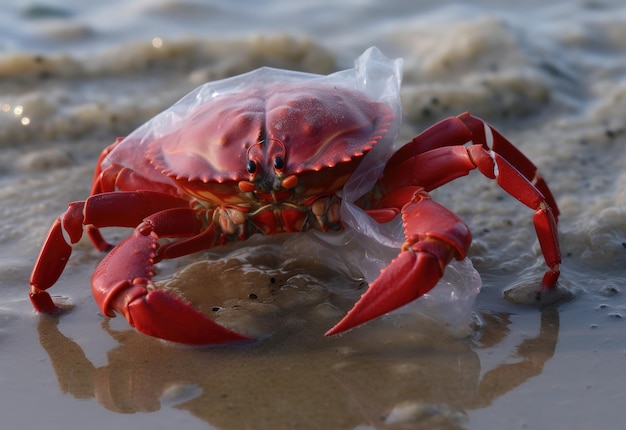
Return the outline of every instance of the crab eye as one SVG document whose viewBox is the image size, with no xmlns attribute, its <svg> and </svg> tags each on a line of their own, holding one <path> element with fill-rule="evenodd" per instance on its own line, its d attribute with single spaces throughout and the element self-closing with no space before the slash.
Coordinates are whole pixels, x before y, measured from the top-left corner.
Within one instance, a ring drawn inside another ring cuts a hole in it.
<svg viewBox="0 0 626 430">
<path fill-rule="evenodd" d="M 277 157 L 274 158 L 273 163 L 275 169 L 278 170 L 282 170 L 284 166 L 284 161 L 282 157 L 277 156 Z"/>
<path fill-rule="evenodd" d="M 249 174 L 253 174 L 255 173 L 257 169 L 257 165 L 256 164 L 253 160 L 249 160 L 247 164 L 247 171 Z"/>
</svg>

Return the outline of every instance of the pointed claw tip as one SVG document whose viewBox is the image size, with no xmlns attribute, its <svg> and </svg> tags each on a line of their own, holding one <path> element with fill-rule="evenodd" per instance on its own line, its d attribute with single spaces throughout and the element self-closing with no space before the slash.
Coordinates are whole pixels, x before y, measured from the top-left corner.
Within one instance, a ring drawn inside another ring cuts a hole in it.
<svg viewBox="0 0 626 430">
<path fill-rule="evenodd" d="M 334 326 L 333 328 L 332 328 L 325 332 L 324 336 L 328 336 L 327 337 L 335 335 L 340 333 L 340 331 L 336 330 Z"/>
<path fill-rule="evenodd" d="M 368 321 L 356 322 L 348 320 L 350 313 L 341 320 L 325 333 L 325 336 L 332 336 L 344 333 L 363 324 Z"/>
<path fill-rule="evenodd" d="M 127 306 L 128 314 L 127 319 L 139 332 L 176 343 L 201 346 L 245 342 L 253 342 L 255 339 L 246 336 L 220 325 L 197 310 L 193 309 L 188 303 L 169 293 L 158 289 L 152 290 L 146 294 L 144 289 L 144 295 L 139 294 L 131 299 Z"/>
<path fill-rule="evenodd" d="M 344 330 L 336 329 L 338 328 L 334 327 L 330 329 L 323 335 L 328 337 L 340 334 L 344 332 Z"/>
<path fill-rule="evenodd" d="M 138 332 L 170 342 L 189 346 L 200 347 L 220 345 L 251 343 L 257 340 L 220 326 L 215 326 L 210 329 L 202 332 L 191 333 L 183 331 L 176 333 L 166 333 L 154 327 L 135 327 Z"/>
</svg>

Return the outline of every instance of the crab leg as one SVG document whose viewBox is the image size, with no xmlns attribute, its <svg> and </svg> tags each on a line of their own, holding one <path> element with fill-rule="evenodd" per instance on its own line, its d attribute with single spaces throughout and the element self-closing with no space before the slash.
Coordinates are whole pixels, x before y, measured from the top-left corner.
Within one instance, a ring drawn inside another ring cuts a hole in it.
<svg viewBox="0 0 626 430">
<path fill-rule="evenodd" d="M 516 171 L 534 185 L 540 193 L 544 195 L 547 203 L 552 209 L 555 219 L 559 214 L 557 204 L 551 192 L 544 179 L 539 175 L 537 167 L 518 149 L 495 129 L 483 120 L 473 116 L 467 112 L 458 116 L 445 119 L 427 129 L 397 151 L 388 163 L 383 180 L 386 185 L 395 188 L 405 185 L 419 184 L 429 191 L 452 180 L 464 175 L 475 166 L 466 170 L 459 168 L 451 153 L 444 162 L 452 165 L 439 165 L 432 167 L 428 164 L 417 167 L 415 157 L 434 149 L 472 144 L 480 145 L 487 151 L 497 154 L 513 166 Z M 426 171 L 436 176 L 423 178 Z"/>
<path fill-rule="evenodd" d="M 408 190 L 413 193 L 412 200 L 402 208 L 402 216 L 406 240 L 399 255 L 386 267 L 354 306 L 342 320 L 326 333 L 327 337 L 350 329 L 398 308 L 418 298 L 432 289 L 443 275 L 445 267 L 452 258 L 463 259 L 471 243 L 471 231 L 455 214 L 432 200 L 428 194 L 422 189 L 412 187 L 389 195 L 389 199 L 402 198 Z"/>
<path fill-rule="evenodd" d="M 463 259 L 471 241 L 471 235 L 466 225 L 451 212 L 430 200 L 426 192 L 467 174 L 475 169 L 497 182 L 505 191 L 535 211 L 533 222 L 546 264 L 548 268 L 542 280 L 542 289 L 554 288 L 559 278 L 560 253 L 557 232 L 558 208 L 548 186 L 538 173 L 534 164 L 498 132 L 482 120 L 466 114 L 444 120 L 425 131 L 395 153 L 387 165 L 379 184 L 378 194 L 382 196 L 373 209 L 367 211 L 380 222 L 390 221 L 401 210 L 405 231 L 406 241 L 400 253 L 370 286 L 366 292 L 344 318 L 326 334 L 331 335 L 343 332 L 393 310 L 421 296 L 433 288 L 442 275 L 445 267 L 452 258 Z"/>
<path fill-rule="evenodd" d="M 115 192 L 98 194 L 90 197 L 85 201 L 70 203 L 68 209 L 55 220 L 43 244 L 30 277 L 30 299 L 37 311 L 50 313 L 57 309 L 49 294 L 45 291 L 55 283 L 62 273 L 69 259 L 72 250 L 71 246 L 81 239 L 85 225 L 95 245 L 99 250 L 106 250 L 111 247 L 99 235 L 97 228 L 110 226 L 129 227 L 134 227 L 138 224 L 147 216 L 155 212 L 174 207 L 188 206 L 188 201 L 165 194 L 149 191 L 138 191 L 134 192 Z"/>
<path fill-rule="evenodd" d="M 181 208 L 167 210 L 149 217 L 127 238 L 106 255 L 95 271 L 92 280 L 92 293 L 102 312 L 109 317 L 115 316 L 114 310 L 121 313 L 133 327 L 145 334 L 176 342 L 190 344 L 210 344 L 227 343 L 253 340 L 247 337 L 223 327 L 211 320 L 182 300 L 164 291 L 155 289 L 151 279 L 153 275 L 152 267 L 158 258 L 157 253 L 159 237 L 183 237 L 193 234 L 206 243 L 211 243 L 218 232 L 216 228 L 209 228 L 198 235 L 198 221 L 194 210 Z"/>
<path fill-rule="evenodd" d="M 399 150 L 389 162 L 380 183 L 384 189 L 396 189 L 400 187 L 419 184 L 429 191 L 477 169 L 486 176 L 497 181 L 501 188 L 527 206 L 535 211 L 533 221 L 542 252 L 548 269 L 542 281 L 542 289 L 552 288 L 556 285 L 559 276 L 560 252 L 558 242 L 557 221 L 559 213 L 556 203 L 546 183 L 537 171 L 537 167 L 505 138 L 483 120 L 465 113 L 459 116 L 446 119 L 428 129 Z"/>
</svg>

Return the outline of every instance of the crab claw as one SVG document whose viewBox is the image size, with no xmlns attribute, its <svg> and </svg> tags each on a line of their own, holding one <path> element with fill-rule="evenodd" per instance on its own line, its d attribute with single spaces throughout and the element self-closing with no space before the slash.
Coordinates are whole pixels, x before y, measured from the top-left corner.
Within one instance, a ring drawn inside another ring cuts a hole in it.
<svg viewBox="0 0 626 430">
<path fill-rule="evenodd" d="M 420 297 L 432 289 L 443 275 L 446 266 L 455 256 L 458 260 L 464 258 L 471 241 L 471 234 L 468 228 L 455 214 L 436 203 L 425 192 L 418 192 L 402 210 L 405 233 L 407 239 L 399 255 L 386 267 L 345 317 L 325 334 L 328 336 L 341 333 L 394 310 Z"/>
<path fill-rule="evenodd" d="M 433 288 L 441 277 L 442 273 L 438 259 L 431 254 L 424 252 L 402 251 L 371 285 L 345 317 L 325 334 L 329 336 L 341 333 L 394 310 L 418 298 Z"/>
<path fill-rule="evenodd" d="M 108 253 L 98 266 L 92 278 L 92 288 L 93 294 L 102 312 L 109 317 L 115 316 L 114 310 L 120 313 L 128 320 L 129 324 L 142 333 L 178 343 L 202 345 L 240 342 L 253 340 L 218 324 L 180 299 L 164 291 L 152 288 L 152 265 L 154 261 L 158 237 L 152 232 L 145 234 L 139 229 Z"/>
</svg>

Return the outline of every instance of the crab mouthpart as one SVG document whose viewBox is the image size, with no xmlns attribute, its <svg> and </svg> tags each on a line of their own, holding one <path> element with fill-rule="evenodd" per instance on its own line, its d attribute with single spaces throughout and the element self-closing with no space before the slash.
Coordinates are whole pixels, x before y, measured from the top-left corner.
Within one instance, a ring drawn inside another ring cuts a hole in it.
<svg viewBox="0 0 626 430">
<path fill-rule="evenodd" d="M 253 182 L 247 181 L 242 181 L 239 181 L 238 186 L 241 192 L 248 193 L 253 192 L 256 190 L 256 186 Z"/>
<path fill-rule="evenodd" d="M 243 180 L 238 182 L 238 187 L 242 192 L 247 193 L 257 192 L 264 193 L 279 192 L 292 189 L 298 184 L 298 179 L 296 175 L 291 175 L 284 178 L 275 177 L 273 181 L 255 181 L 255 182 Z"/>
<path fill-rule="evenodd" d="M 294 188 L 297 184 L 298 183 L 298 179 L 296 175 L 290 175 L 282 180 L 281 182 L 281 186 L 286 189 L 290 189 Z"/>
</svg>

